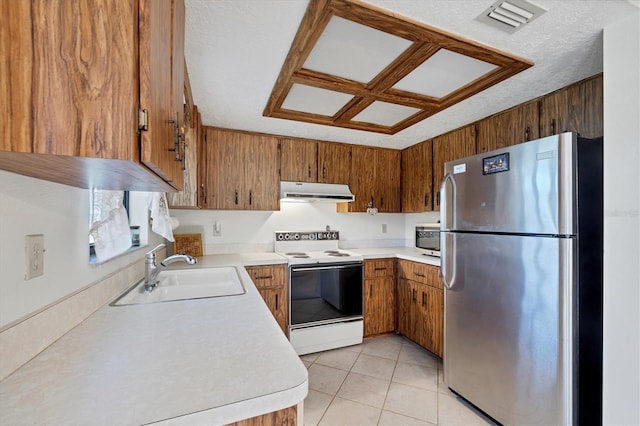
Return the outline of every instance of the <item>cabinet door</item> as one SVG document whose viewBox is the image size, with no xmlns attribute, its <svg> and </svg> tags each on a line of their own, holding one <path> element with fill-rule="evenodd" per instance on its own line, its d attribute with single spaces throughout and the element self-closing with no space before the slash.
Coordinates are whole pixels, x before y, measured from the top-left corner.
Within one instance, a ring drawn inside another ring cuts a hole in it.
<svg viewBox="0 0 640 426">
<path fill-rule="evenodd" d="M 433 210 L 432 196 L 433 192 L 432 169 L 432 141 L 429 140 L 410 147 L 402 151 L 402 212 L 422 212 Z"/>
<path fill-rule="evenodd" d="M 352 145 L 336 143 L 318 142 L 318 182 L 322 183 L 343 184 L 349 184 L 351 173 L 351 153 Z"/>
<path fill-rule="evenodd" d="M 417 284 L 419 296 L 416 319 L 420 327 L 419 331 L 418 343 L 436 355 L 442 358 L 443 344 L 443 304 L 444 294 L 442 290 L 423 284 Z"/>
<path fill-rule="evenodd" d="M 384 277 L 365 280 L 365 295 L 364 299 L 365 303 L 364 316 L 364 337 L 378 334 L 392 332 L 395 328 L 395 280 L 393 276 Z"/>
<path fill-rule="evenodd" d="M 433 144 L 433 178 L 434 210 L 440 210 L 440 185 L 444 175 L 444 164 L 448 161 L 474 155 L 476 151 L 475 126 L 470 125 L 437 137 L 432 140 Z"/>
<path fill-rule="evenodd" d="M 376 169 L 375 192 L 375 205 L 380 212 L 401 212 L 401 172 L 400 168 L 401 162 L 401 152 L 396 150 L 384 149 L 376 149 L 376 156 L 375 165 Z"/>
<path fill-rule="evenodd" d="M 206 143 L 207 181 L 205 185 L 208 194 L 207 207 L 214 209 L 239 210 L 243 207 L 242 201 L 244 184 L 244 159 L 246 155 L 245 150 L 249 147 L 244 134 L 215 128 L 206 128 Z"/>
<path fill-rule="evenodd" d="M 403 278 L 399 278 L 397 288 L 397 331 L 410 339 L 416 341 L 416 337 L 418 329 L 418 324 L 416 319 L 417 293 L 416 283 L 412 281 Z"/>
<path fill-rule="evenodd" d="M 567 131 L 574 131 L 584 137 L 591 138 L 603 136 L 603 81 L 602 74 L 585 80 L 544 97 L 540 100 L 540 136 L 543 137 Z"/>
<path fill-rule="evenodd" d="M 274 317 L 285 334 L 287 333 L 286 290 L 283 288 L 267 288 L 263 289 L 259 289 L 259 292 Z"/>
<path fill-rule="evenodd" d="M 482 153 L 532 140 L 537 139 L 539 134 L 538 130 L 539 126 L 538 101 L 532 101 L 482 120 L 477 123 L 477 152 Z"/>
<path fill-rule="evenodd" d="M 185 74 L 185 61 L 184 52 L 185 30 L 185 0 L 171 0 L 172 6 L 172 47 L 171 51 L 172 77 L 172 94 L 173 108 L 178 114 L 178 123 L 181 128 L 185 127 L 184 112 Z"/>
<path fill-rule="evenodd" d="M 317 182 L 317 157 L 318 143 L 314 141 L 286 139 L 280 139 L 281 180 L 285 181 L 308 182 Z"/>
<path fill-rule="evenodd" d="M 355 201 L 348 204 L 348 212 L 365 212 L 370 201 L 375 201 L 376 167 L 376 148 L 361 146 L 352 146 L 351 153 L 351 174 L 349 184 L 350 189 L 355 196 Z"/>
<path fill-rule="evenodd" d="M 148 167 L 176 188 L 181 189 L 183 185 L 182 164 L 179 160 L 180 150 L 176 151 L 176 129 L 179 129 L 179 113 L 176 109 L 173 97 L 172 70 L 172 53 L 174 46 L 172 37 L 173 21 L 173 4 L 169 1 L 140 0 L 139 21 L 140 104 L 140 108 L 148 110 L 148 130 L 141 132 L 141 161 Z"/>
<path fill-rule="evenodd" d="M 201 138 L 202 127 L 199 121 L 201 116 L 197 111 L 197 107 L 194 107 L 194 111 L 192 119 L 194 126 L 187 126 L 185 132 L 184 155 L 185 155 L 184 168 L 184 183 L 182 191 L 171 193 L 167 193 L 167 198 L 171 208 L 198 208 L 202 207 L 202 201 L 205 196 L 201 196 L 201 177 L 203 174 L 200 169 L 204 167 L 204 162 Z"/>
<path fill-rule="evenodd" d="M 278 140 L 276 137 L 264 135 L 245 135 L 244 140 L 245 151 L 244 166 L 244 203 L 243 208 L 246 210 L 279 210 L 279 181 L 280 183 L 279 173 L 280 167 L 278 147 Z"/>
</svg>

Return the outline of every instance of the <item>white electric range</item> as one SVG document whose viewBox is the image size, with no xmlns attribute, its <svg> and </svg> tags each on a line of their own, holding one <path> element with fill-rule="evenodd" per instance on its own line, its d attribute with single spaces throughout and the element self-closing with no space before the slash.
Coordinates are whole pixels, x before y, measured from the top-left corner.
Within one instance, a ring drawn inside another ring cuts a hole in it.
<svg viewBox="0 0 640 426">
<path fill-rule="evenodd" d="M 363 257 L 359 254 L 339 249 L 339 232 L 330 230 L 325 231 L 293 232 L 277 232 L 274 247 L 276 252 L 286 257 L 289 264 L 289 317 L 288 326 L 290 342 L 299 355 L 362 343 L 363 334 Z"/>
</svg>

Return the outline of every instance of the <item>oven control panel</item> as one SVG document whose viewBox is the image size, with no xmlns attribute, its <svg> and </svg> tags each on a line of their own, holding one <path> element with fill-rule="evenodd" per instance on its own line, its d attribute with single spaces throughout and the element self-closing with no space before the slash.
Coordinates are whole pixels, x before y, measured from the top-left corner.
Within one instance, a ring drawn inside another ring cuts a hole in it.
<svg viewBox="0 0 640 426">
<path fill-rule="evenodd" d="M 339 240 L 339 231 L 315 231 L 313 232 L 276 232 L 276 241 L 300 241 L 331 240 Z"/>
</svg>

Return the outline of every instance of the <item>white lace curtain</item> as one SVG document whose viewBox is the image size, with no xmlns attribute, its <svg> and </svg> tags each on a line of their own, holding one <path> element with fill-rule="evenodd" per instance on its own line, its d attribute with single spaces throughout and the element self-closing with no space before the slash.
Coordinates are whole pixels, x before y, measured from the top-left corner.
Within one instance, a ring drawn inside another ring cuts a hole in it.
<svg viewBox="0 0 640 426">
<path fill-rule="evenodd" d="M 92 189 L 91 224 L 89 232 L 94 239 L 96 258 L 101 262 L 116 256 L 128 250 L 131 246 L 131 234 L 126 210 L 123 204 L 124 191 L 120 191 L 98 190 Z"/>
</svg>

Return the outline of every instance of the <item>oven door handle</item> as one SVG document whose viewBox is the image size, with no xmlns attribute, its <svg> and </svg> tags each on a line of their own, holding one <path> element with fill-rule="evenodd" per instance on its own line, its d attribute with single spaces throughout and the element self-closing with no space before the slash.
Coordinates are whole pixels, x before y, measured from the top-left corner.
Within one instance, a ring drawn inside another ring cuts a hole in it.
<svg viewBox="0 0 640 426">
<path fill-rule="evenodd" d="M 315 271 L 320 270 L 339 269 L 343 269 L 357 267 L 361 266 L 361 264 L 352 264 L 350 265 L 340 265 L 311 267 L 304 267 L 300 268 L 296 267 L 291 267 L 291 271 L 293 272 L 302 271 Z"/>
</svg>

